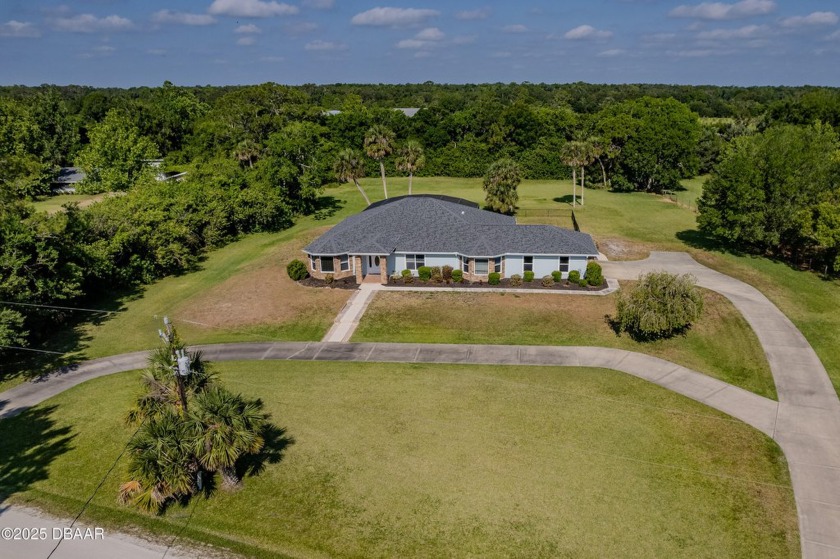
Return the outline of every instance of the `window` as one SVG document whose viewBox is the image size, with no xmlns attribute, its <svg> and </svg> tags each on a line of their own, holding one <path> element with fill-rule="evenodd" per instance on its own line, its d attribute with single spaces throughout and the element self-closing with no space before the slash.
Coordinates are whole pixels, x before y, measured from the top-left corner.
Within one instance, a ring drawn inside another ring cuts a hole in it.
<svg viewBox="0 0 840 559">
<path fill-rule="evenodd" d="M 488 259 L 475 259 L 475 275 L 488 275 Z"/>
<path fill-rule="evenodd" d="M 524 256 L 523 261 L 524 267 L 523 265 L 523 270 L 526 271 L 533 271 L 533 256 Z"/>
<path fill-rule="evenodd" d="M 316 257 L 312 255 L 309 256 L 310 264 L 310 270 L 313 271 L 317 271 Z"/>
<path fill-rule="evenodd" d="M 416 270 L 420 267 L 425 266 L 425 259 L 424 255 L 406 255 L 406 268 L 410 270 Z"/>
<path fill-rule="evenodd" d="M 493 270 L 494 272 L 501 273 L 502 269 L 502 257 L 498 257 L 494 259 L 494 263 Z"/>
<path fill-rule="evenodd" d="M 340 260 L 340 270 L 343 271 L 348 271 L 350 270 L 350 266 L 349 255 L 345 254 L 346 255 L 341 255 Z"/>
<path fill-rule="evenodd" d="M 469 259 L 466 257 L 462 257 L 462 268 L 463 272 L 468 273 L 469 273 Z"/>
<path fill-rule="evenodd" d="M 569 257 L 565 256 L 567 257 L 560 257 L 559 260 L 559 266 L 558 270 L 562 272 L 568 272 L 569 270 Z"/>
<path fill-rule="evenodd" d="M 320 268 L 322 272 L 329 273 L 334 273 L 334 262 L 332 257 L 320 257 Z"/>
</svg>

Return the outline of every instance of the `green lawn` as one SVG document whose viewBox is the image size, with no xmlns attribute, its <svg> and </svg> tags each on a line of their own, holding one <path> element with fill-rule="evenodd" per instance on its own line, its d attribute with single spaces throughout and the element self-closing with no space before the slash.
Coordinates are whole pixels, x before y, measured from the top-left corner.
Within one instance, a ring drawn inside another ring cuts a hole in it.
<svg viewBox="0 0 840 559">
<path fill-rule="evenodd" d="M 604 317 L 615 314 L 615 294 L 603 297 L 564 296 L 533 293 L 513 294 L 471 293 L 424 293 L 392 292 L 378 293 L 360 322 L 352 341 L 537 345 L 582 345 L 612 347 L 650 354 L 685 366 L 770 398 L 777 398 L 769 365 L 757 337 L 738 311 L 722 296 L 704 290 L 705 305 L 703 317 L 683 336 L 647 343 L 636 342 L 625 335 L 617 336 Z"/>
<path fill-rule="evenodd" d="M 3 421 L 0 449 L 0 500 L 40 506 L 67 516 L 76 514 L 100 482 L 105 481 L 80 521 L 96 525 L 142 527 L 170 539 L 174 534 L 264 557 L 579 557 L 794 558 L 799 556 L 798 522 L 786 465 L 777 445 L 757 431 L 697 403 L 628 375 L 598 369 L 289 362 L 218 363 L 221 381 L 235 391 L 262 398 L 275 421 L 293 441 L 258 477 L 246 477 L 243 490 L 171 508 L 163 517 L 148 517 L 116 504 L 117 485 L 125 478 L 126 460 L 120 460 L 110 477 L 105 475 L 133 431 L 120 421 L 139 385 L 138 372 L 101 377 L 74 388 L 13 419 Z"/>
<path fill-rule="evenodd" d="M 76 203 L 83 207 L 101 199 L 107 194 L 59 194 L 55 195 L 42 197 L 37 200 L 33 204 L 37 210 L 49 213 L 54 213 L 62 209 L 63 205 L 71 203 Z"/>
</svg>

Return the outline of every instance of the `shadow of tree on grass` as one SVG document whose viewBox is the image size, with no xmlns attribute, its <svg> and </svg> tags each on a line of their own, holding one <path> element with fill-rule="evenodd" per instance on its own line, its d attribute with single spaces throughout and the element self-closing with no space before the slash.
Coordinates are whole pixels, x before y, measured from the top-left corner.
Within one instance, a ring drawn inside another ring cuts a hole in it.
<svg viewBox="0 0 840 559">
<path fill-rule="evenodd" d="M 50 465 L 56 458 L 72 449 L 71 441 L 76 437 L 68 426 L 57 426 L 52 416 L 57 406 L 47 406 L 28 409 L 13 417 L 0 420 L 0 430 L 3 434 L 0 438 L 0 509 L 6 500 L 13 495 L 27 490 L 35 483 L 48 478 Z"/>
</svg>

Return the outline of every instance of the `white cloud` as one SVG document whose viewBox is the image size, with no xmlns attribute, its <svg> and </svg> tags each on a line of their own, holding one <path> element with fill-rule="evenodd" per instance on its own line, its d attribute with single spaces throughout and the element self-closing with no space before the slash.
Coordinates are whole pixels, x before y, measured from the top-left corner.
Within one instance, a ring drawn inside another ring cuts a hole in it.
<svg viewBox="0 0 840 559">
<path fill-rule="evenodd" d="M 525 25 L 519 24 L 512 24 L 506 26 L 502 28 L 502 31 L 506 33 L 524 33 L 528 31 L 528 29 Z"/>
<path fill-rule="evenodd" d="M 239 17 L 244 17 L 263 18 L 275 16 L 293 15 L 299 13 L 299 8 L 291 5 L 274 1 L 250 0 L 214 0 L 208 10 L 209 14 Z"/>
<path fill-rule="evenodd" d="M 242 46 L 250 46 L 255 44 L 256 42 L 256 38 L 252 36 L 243 36 L 245 37 L 240 37 L 236 42 L 237 45 Z"/>
<path fill-rule="evenodd" d="M 786 18 L 781 21 L 781 25 L 784 27 L 793 28 L 810 26 L 829 25 L 835 25 L 840 19 L 836 13 L 828 11 L 824 11 L 822 12 L 814 12 L 806 16 L 794 16 Z"/>
<path fill-rule="evenodd" d="M 49 20 L 50 24 L 58 31 L 62 31 L 84 33 L 90 33 L 100 31 L 118 31 L 130 29 L 134 27 L 133 23 L 129 19 L 115 15 L 106 16 L 101 18 L 90 14 L 81 14 L 76 16 L 66 17 L 56 17 Z"/>
<path fill-rule="evenodd" d="M 482 20 L 487 19 L 491 14 L 491 10 L 488 8 L 479 8 L 481 9 L 470 10 L 466 10 L 460 11 L 455 14 L 455 18 L 459 20 L 465 21 Z"/>
<path fill-rule="evenodd" d="M 234 31 L 234 33 L 241 34 L 257 34 L 261 33 L 261 29 L 257 26 L 253 24 L 244 24 L 237 27 Z"/>
<path fill-rule="evenodd" d="M 347 44 L 328 41 L 319 40 L 315 40 L 310 42 L 305 45 L 305 50 L 312 51 L 340 51 L 348 49 Z"/>
<path fill-rule="evenodd" d="M 832 33 L 825 38 L 828 40 L 840 40 L 840 30 L 837 30 Z"/>
<path fill-rule="evenodd" d="M 582 25 L 570 30 L 564 34 L 565 39 L 576 40 L 605 39 L 611 38 L 613 34 L 611 31 L 599 30 L 589 25 Z"/>
<path fill-rule="evenodd" d="M 749 25 L 740 28 L 732 29 L 716 29 L 701 32 L 697 34 L 697 38 L 701 40 L 711 40 L 715 41 L 735 39 L 752 39 L 765 34 L 768 32 L 768 27 L 761 25 Z"/>
<path fill-rule="evenodd" d="M 151 17 L 152 22 L 158 24 L 177 24 L 193 26 L 201 26 L 210 25 L 216 22 L 213 16 L 206 14 L 197 14 L 180 12 L 176 12 L 166 9 L 154 13 Z"/>
<path fill-rule="evenodd" d="M 708 20 L 727 20 L 768 14 L 774 11 L 776 7 L 775 0 L 741 0 L 731 4 L 720 2 L 705 2 L 695 5 L 681 5 L 670 11 L 669 16 L 679 18 L 694 18 Z"/>
<path fill-rule="evenodd" d="M 396 46 L 401 49 L 421 49 L 429 47 L 433 47 L 445 38 L 445 34 L 437 27 L 430 27 L 419 31 L 413 38 L 400 40 Z"/>
<path fill-rule="evenodd" d="M 422 30 L 415 35 L 416 39 L 428 41 L 439 41 L 443 39 L 445 35 L 439 28 L 435 27 L 430 27 Z"/>
<path fill-rule="evenodd" d="M 309 8 L 324 10 L 332 9 L 335 3 L 334 0 L 304 0 L 303 5 Z"/>
<path fill-rule="evenodd" d="M 352 25 L 377 26 L 408 26 L 421 24 L 432 18 L 439 16 L 440 12 L 436 10 L 426 9 L 383 7 L 378 7 L 356 14 L 351 20 Z"/>
<path fill-rule="evenodd" d="M 10 21 L 0 24 L 0 36 L 5 37 L 33 38 L 41 35 L 40 31 L 30 22 L 21 22 L 14 20 L 10 20 Z"/>
<path fill-rule="evenodd" d="M 614 57 L 619 56 L 625 53 L 626 51 L 622 49 L 609 49 L 601 52 L 596 55 L 599 57 Z"/>
</svg>

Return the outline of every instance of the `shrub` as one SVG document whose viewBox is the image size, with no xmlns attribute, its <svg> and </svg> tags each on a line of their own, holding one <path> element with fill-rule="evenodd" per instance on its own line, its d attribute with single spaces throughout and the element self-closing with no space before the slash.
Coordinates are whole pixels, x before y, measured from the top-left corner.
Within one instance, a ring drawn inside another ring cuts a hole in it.
<svg viewBox="0 0 840 559">
<path fill-rule="evenodd" d="M 326 274 L 324 278 L 325 283 L 328 285 L 332 284 L 333 283 L 335 279 L 333 274 Z"/>
<path fill-rule="evenodd" d="M 454 269 L 451 273 L 451 280 L 457 283 L 461 283 L 463 280 L 463 271 L 459 269 Z"/>
<path fill-rule="evenodd" d="M 560 271 L 552 271 L 551 275 L 555 283 L 558 283 L 562 281 L 562 272 Z"/>
<path fill-rule="evenodd" d="M 522 276 L 518 275 L 519 274 L 515 274 L 510 277 L 510 285 L 513 287 L 517 287 L 522 285 Z"/>
<path fill-rule="evenodd" d="M 446 265 L 441 268 L 441 273 L 444 281 L 448 281 L 452 280 L 453 276 L 453 271 L 454 271 L 452 266 L 451 266 Z"/>
<path fill-rule="evenodd" d="M 554 285 L 555 281 L 552 275 L 547 275 L 542 278 L 541 283 L 543 287 L 550 287 Z"/>
<path fill-rule="evenodd" d="M 307 267 L 305 263 L 298 259 L 294 259 L 288 264 L 286 269 L 289 276 L 293 281 L 299 281 L 306 278 L 308 276 L 308 272 Z"/>
<path fill-rule="evenodd" d="M 419 278 L 423 281 L 427 281 L 431 279 L 432 272 L 431 268 L 427 266 L 422 266 L 417 269 Z"/>
<path fill-rule="evenodd" d="M 587 263 L 585 275 L 588 285 L 595 286 L 599 286 L 603 283 L 604 277 L 603 279 L 602 269 L 599 263 L 595 261 L 591 261 Z"/>
<path fill-rule="evenodd" d="M 415 282 L 415 278 L 413 275 L 409 274 L 408 276 L 403 276 L 404 283 L 407 284 L 412 284 Z"/>
<path fill-rule="evenodd" d="M 432 273 L 431 277 L 431 281 L 434 283 L 441 283 L 443 282 L 443 278 L 441 273 Z"/>
<path fill-rule="evenodd" d="M 532 282 L 534 279 L 534 272 L 532 271 L 525 271 L 524 274 L 524 281 L 527 282 Z"/>
<path fill-rule="evenodd" d="M 442 276 L 442 270 L 440 266 L 435 266 L 431 267 L 431 275 L 433 276 L 438 275 Z"/>
<path fill-rule="evenodd" d="M 588 281 L 585 277 L 581 277 L 578 282 L 578 285 L 581 287 L 586 287 L 589 285 Z"/>
<path fill-rule="evenodd" d="M 703 299 L 695 284 L 694 278 L 688 274 L 679 276 L 663 272 L 654 272 L 642 276 L 636 286 L 628 293 L 623 293 L 618 297 L 616 323 L 619 328 L 639 340 L 651 340 L 670 337 L 687 329 L 700 317 L 703 306 Z"/>
<path fill-rule="evenodd" d="M 498 285 L 500 284 L 501 274 L 497 272 L 492 272 L 488 274 L 488 284 L 493 285 Z"/>
<path fill-rule="evenodd" d="M 580 274 L 578 270 L 573 270 L 571 271 L 570 271 L 567 278 L 570 283 L 575 284 L 579 284 L 581 278 Z"/>
<path fill-rule="evenodd" d="M 401 271 L 401 277 L 405 279 L 412 276 L 412 274 L 411 270 L 405 269 Z"/>
</svg>

